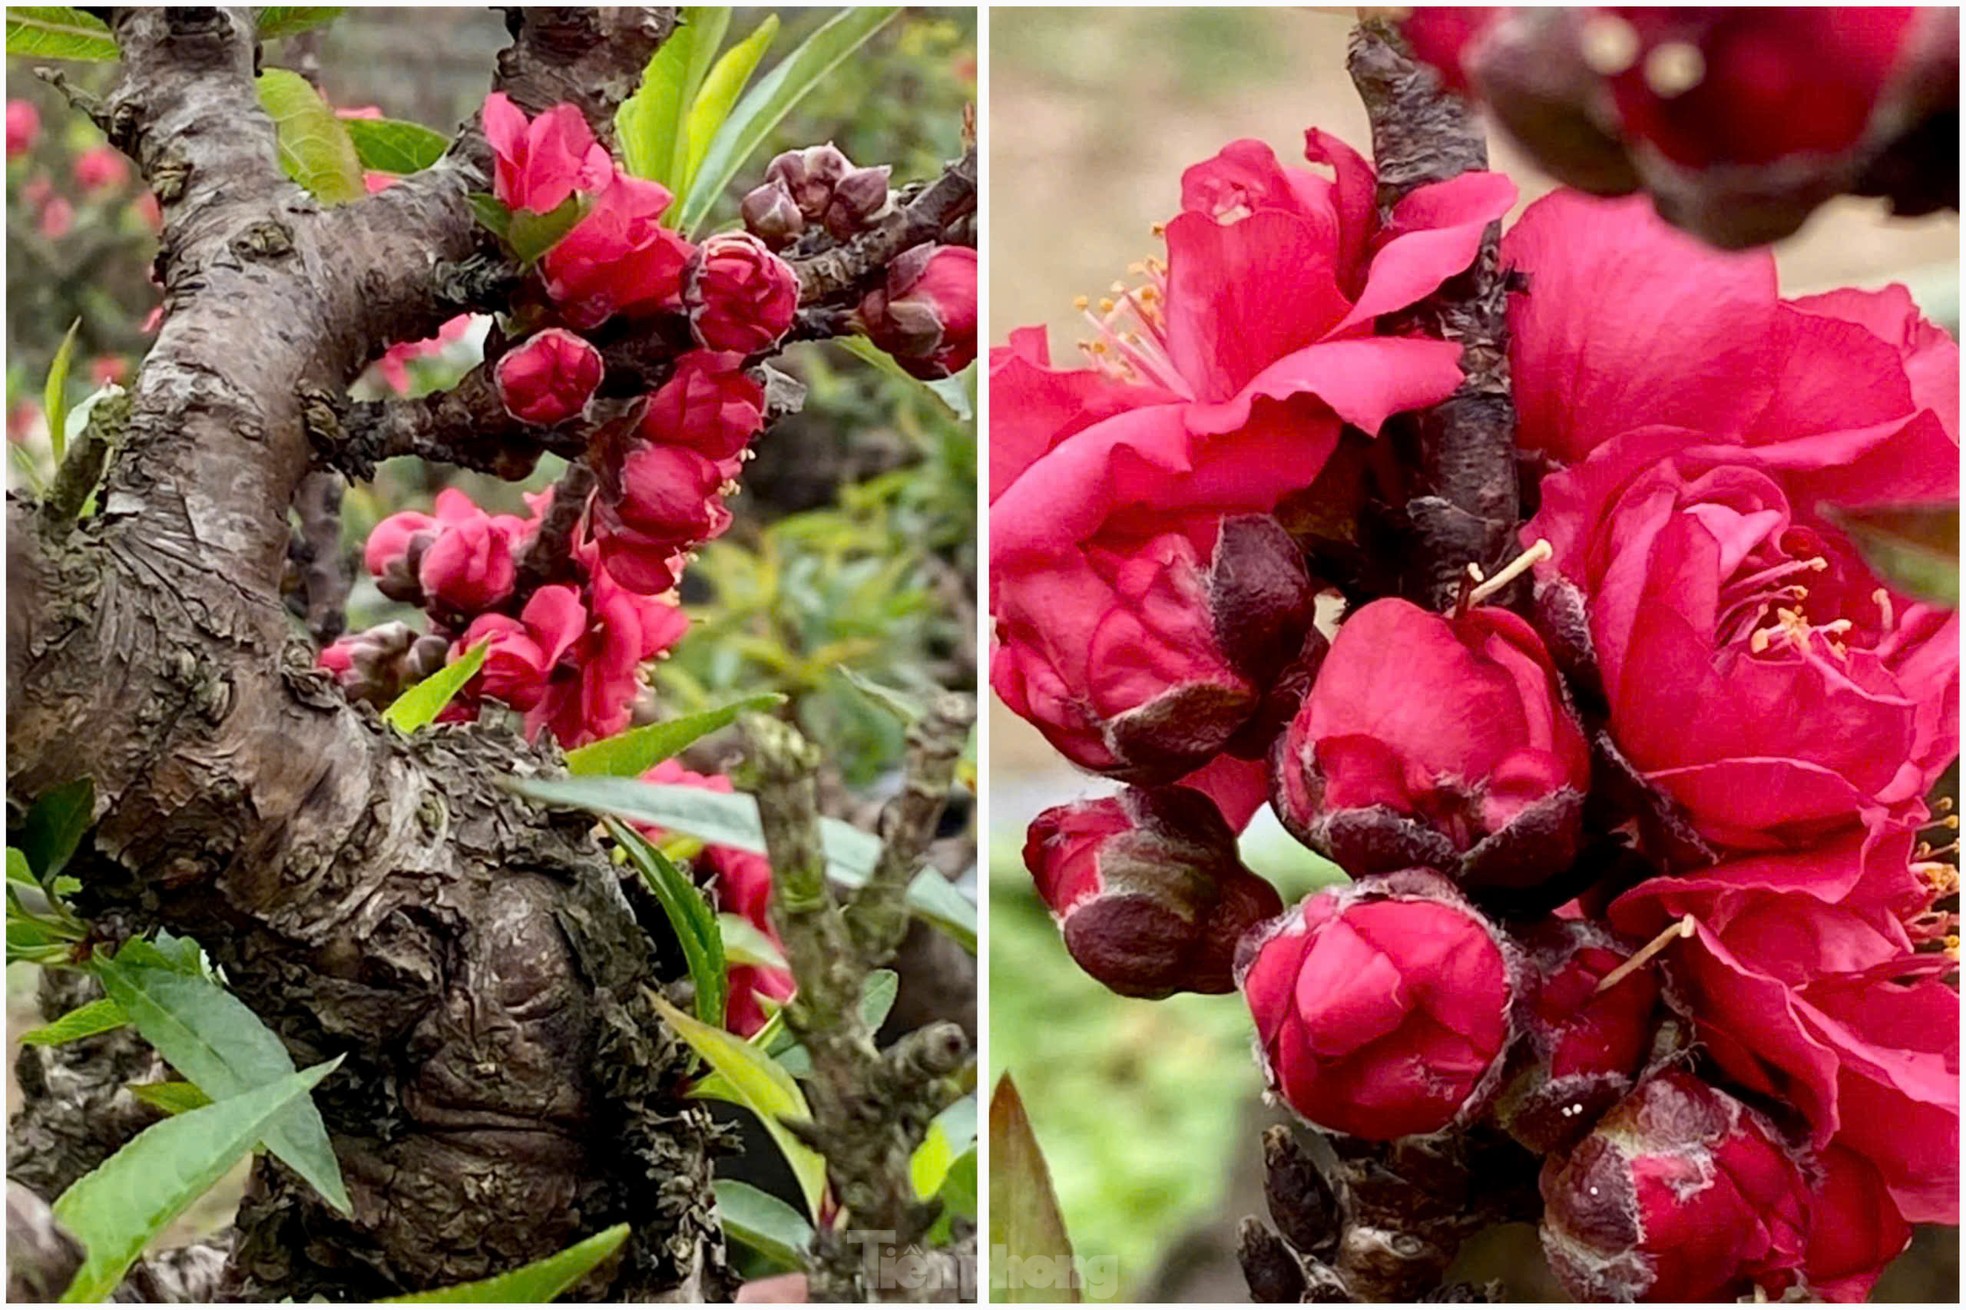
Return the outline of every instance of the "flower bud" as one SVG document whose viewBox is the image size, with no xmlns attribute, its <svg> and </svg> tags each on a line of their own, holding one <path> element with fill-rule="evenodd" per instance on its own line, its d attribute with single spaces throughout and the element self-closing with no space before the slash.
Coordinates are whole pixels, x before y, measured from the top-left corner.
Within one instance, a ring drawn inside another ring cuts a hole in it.
<svg viewBox="0 0 1966 1310">
<path fill-rule="evenodd" d="M 350 701 L 364 701 L 381 708 L 392 702 L 401 692 L 443 667 L 450 643 L 440 635 L 419 635 L 404 623 L 392 622 L 339 638 L 319 653 L 319 665 L 333 673 Z"/>
<path fill-rule="evenodd" d="M 1546 919 L 1516 938 L 1525 951 L 1515 1015 L 1518 1032 L 1494 1111 L 1497 1122 L 1527 1148 L 1542 1153 L 1565 1151 L 1631 1090 L 1651 1048 L 1657 1024 L 1660 987 L 1656 971 L 1638 968 L 1600 994 L 1600 982 L 1632 954 L 1605 930 L 1583 920 Z"/>
<path fill-rule="evenodd" d="M 386 518 L 374 528 L 365 546 L 364 561 L 384 595 L 401 602 L 426 606 L 456 616 L 475 615 L 508 597 L 516 581 L 515 549 L 528 530 L 525 522 L 510 515 L 489 515 L 456 488 L 446 488 L 436 499 L 434 517 L 409 510 Z"/>
<path fill-rule="evenodd" d="M 685 446 L 719 463 L 735 460 L 762 427 L 764 400 L 762 385 L 740 370 L 741 356 L 696 350 L 681 357 L 672 376 L 654 393 L 639 428 L 639 435 L 647 441 Z M 734 464 L 724 471 L 734 474 Z"/>
<path fill-rule="evenodd" d="M 967 247 L 932 245 L 914 247 L 894 260 L 882 285 L 865 295 L 856 313 L 869 338 L 916 376 L 932 380 L 959 371 L 974 359 L 977 315 L 977 254 Z"/>
<path fill-rule="evenodd" d="M 422 586 L 418 575 L 422 557 L 439 534 L 439 525 L 428 515 L 413 511 L 404 511 L 381 520 L 372 531 L 365 545 L 364 562 L 384 596 L 401 603 L 420 606 L 423 602 Z"/>
<path fill-rule="evenodd" d="M 851 161 L 830 143 L 782 153 L 767 166 L 765 179 L 783 186 L 806 220 L 816 223 L 822 219 L 830 202 L 834 186 L 853 168 Z"/>
<path fill-rule="evenodd" d="M 1241 866 L 1234 833 L 1208 798 L 1188 788 L 1129 789 L 1119 795 L 1048 809 L 1032 823 L 1023 855 L 1075 961 L 1091 976 L 1121 995 L 1158 999 L 1178 991 L 1221 993 L 1233 990 L 1232 967 L 1237 940 L 1252 926 L 1282 911 L 1282 901 L 1273 887 Z"/>
<path fill-rule="evenodd" d="M 123 186 L 131 175 L 129 166 L 121 152 L 110 146 L 104 145 L 85 150 L 74 160 L 73 173 L 75 182 L 85 192 Z"/>
<path fill-rule="evenodd" d="M 1235 974 L 1256 1022 L 1260 1060 L 1268 1086 L 1312 1125 L 1374 1141 L 1434 1132 L 1478 1115 L 1500 1078 L 1512 995 L 1509 965 L 1494 930 L 1448 881 L 1431 871 L 1415 869 L 1322 890 L 1240 945 Z"/>
<path fill-rule="evenodd" d="M 778 342 L 790 326 L 797 308 L 799 287 L 796 271 L 749 233 L 728 233 L 710 237 L 703 242 L 684 288 L 684 302 L 696 340 L 707 349 L 751 354 Z"/>
<path fill-rule="evenodd" d="M 32 102 L 22 99 L 11 99 L 6 102 L 6 154 L 8 159 L 12 159 L 31 150 L 39 138 L 41 123 L 38 111 Z"/>
<path fill-rule="evenodd" d="M 1590 773 L 1590 754 L 1543 643 L 1521 618 L 1500 608 L 1476 607 L 1451 618 L 1434 614 L 1398 598 L 1369 602 L 1343 623 L 1279 750 L 1273 800 L 1286 828 L 1355 876 L 1420 864 L 1452 874 L 1476 898 L 1506 900 L 1512 910 L 1547 909 L 1570 894 L 1550 881 L 1573 864 Z"/>
<path fill-rule="evenodd" d="M 1672 1069 L 1649 1078 L 1607 1113 L 1565 1158 L 1551 1158 L 1540 1181 L 1543 1199 L 1542 1243 L 1554 1274 L 1574 1299 L 1592 1301 L 1732 1301 L 1760 1290 L 1774 1298 L 1795 1282 L 1808 1238 L 1810 1193 L 1800 1166 L 1766 1118 L 1687 1072 Z"/>
<path fill-rule="evenodd" d="M 746 229 L 775 251 L 784 248 L 797 238 L 804 230 L 804 218 L 784 184 L 775 181 L 765 183 L 746 194 L 739 208 Z"/>
<path fill-rule="evenodd" d="M 548 427 L 583 413 L 602 380 L 605 366 L 599 351 L 587 341 L 562 328 L 548 328 L 534 334 L 499 359 L 493 371 L 500 399 L 508 413 L 523 421 Z"/>
<path fill-rule="evenodd" d="M 996 636 L 991 682 L 1008 707 L 1035 725 L 1056 748 L 1082 767 L 1142 785 L 1171 783 L 1216 758 L 1266 711 L 1266 693 L 1294 659 L 1322 654 L 1312 626 L 1315 594 L 1297 547 L 1274 519 L 1257 514 L 1196 521 L 1148 538 L 1101 538 L 1087 544 L 1064 566 L 1021 574 L 1004 568 L 993 578 Z"/>
<path fill-rule="evenodd" d="M 827 232 L 840 241 L 848 240 L 867 226 L 888 207 L 890 166 L 855 168 L 846 173 L 835 186 L 823 218 Z"/>
</svg>

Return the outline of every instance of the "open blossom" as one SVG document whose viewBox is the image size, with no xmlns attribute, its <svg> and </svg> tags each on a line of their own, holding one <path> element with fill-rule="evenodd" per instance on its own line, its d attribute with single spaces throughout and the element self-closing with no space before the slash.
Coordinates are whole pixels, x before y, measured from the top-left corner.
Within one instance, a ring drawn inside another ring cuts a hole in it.
<svg viewBox="0 0 1966 1310">
<path fill-rule="evenodd" d="M 798 304 L 799 286 L 796 271 L 755 236 L 739 231 L 708 237 L 699 248 L 684 289 L 684 303 L 695 339 L 706 349 L 750 354 L 771 346 L 789 330 Z"/>
<path fill-rule="evenodd" d="M 1834 1146 L 1821 1153 L 1819 1161 L 1823 1177 L 1813 1196 L 1811 1230 L 1804 1263 L 1804 1275 L 1811 1290 L 1826 1301 L 1865 1302 L 1884 1268 L 1906 1250 L 1912 1238 L 1911 1228 L 1893 1205 L 1874 1166 L 1856 1153 Z"/>
<path fill-rule="evenodd" d="M 1553 1158 L 1542 1173 L 1543 1245 L 1557 1279 L 1574 1298 L 1604 1301 L 1701 1302 L 1736 1300 L 1759 1290 L 1773 1297 L 1797 1282 L 1808 1240 L 1811 1202 L 1807 1179 L 1792 1152 L 1762 1115 L 1688 1073 L 1674 1070 L 1648 1078 L 1566 1156 Z"/>
<path fill-rule="evenodd" d="M 695 863 L 712 872 L 718 909 L 742 917 L 782 951 L 783 943 L 769 918 L 773 874 L 767 857 L 735 847 L 706 845 Z M 762 964 L 732 963 L 728 971 L 729 995 L 724 1026 L 740 1037 L 749 1037 L 763 1027 L 769 1016 L 767 1006 L 779 1007 L 793 995 L 795 983 L 790 970 Z M 733 792 L 731 780 L 723 775 L 703 775 L 687 769 L 677 759 L 665 760 L 642 775 L 646 783 L 695 787 L 726 794 Z M 636 824 L 652 840 L 660 840 L 665 832 L 656 826 Z"/>
<path fill-rule="evenodd" d="M 1493 929 L 1442 877 L 1416 869 L 1317 892 L 1270 926 L 1245 938 L 1238 950 L 1236 976 L 1255 1021 L 1262 1063 L 1268 1084 L 1303 1117 L 1321 1128 L 1374 1140 L 1437 1132 L 1478 1112 L 1496 1087 L 1508 1038 L 1512 986 L 1509 967 Z"/>
<path fill-rule="evenodd" d="M 420 604 L 462 615 L 473 615 L 498 603 L 511 593 L 516 577 L 515 553 L 532 526 L 515 516 L 487 514 L 455 487 L 439 492 L 431 515 L 405 510 L 378 523 L 365 545 L 364 563 L 386 596 L 408 603 Z"/>
<path fill-rule="evenodd" d="M 582 413 L 600 384 L 605 368 L 600 352 L 587 341 L 561 328 L 548 328 L 536 333 L 498 359 L 495 369 L 495 381 L 502 403 L 509 414 L 533 424 L 552 425 Z"/>
<path fill-rule="evenodd" d="M 1276 810 L 1292 832 L 1355 875 L 1424 864 L 1454 875 L 1478 898 L 1485 889 L 1525 895 L 1567 867 L 1575 853 L 1590 774 L 1590 754 L 1545 647 L 1528 623 L 1505 609 L 1479 605 L 1447 618 L 1403 600 L 1388 598 L 1366 604 L 1343 623 L 1300 710 L 1284 736 L 1277 764 Z"/>
<path fill-rule="evenodd" d="M 503 93 L 494 91 L 485 101 L 482 118 L 485 135 L 494 153 L 494 195 L 509 209 L 545 214 L 557 208 L 578 191 L 595 193 L 607 185 L 616 171 L 606 148 L 598 143 L 579 108 L 569 103 L 557 104 L 531 119 Z"/>
<path fill-rule="evenodd" d="M 1181 991 L 1224 993 L 1235 989 L 1232 971 L 1237 943 L 1244 933 L 1283 910 L 1276 889 L 1240 863 L 1235 832 L 1205 795 L 1185 788 L 1128 789 L 1123 794 L 1046 809 L 1031 825 L 1023 856 L 1074 960 L 1093 977 L 1121 995 L 1157 998 Z"/>
<path fill-rule="evenodd" d="M 973 249 L 958 246 L 926 245 L 914 247 L 894 260 L 883 283 L 865 295 L 856 311 L 872 341 L 918 377 L 933 378 L 949 376 L 967 366 L 975 358 L 977 318 L 977 254 Z"/>
<path fill-rule="evenodd" d="M 1898 213 L 1923 213 L 1957 204 L 1957 184 L 1939 182 L 1956 153 L 1942 124 L 1957 107 L 1959 31 L 1956 9 L 1817 6 L 1793 9 L 1621 6 L 1495 9 L 1421 8 L 1402 23 L 1420 58 L 1438 66 L 1449 84 L 1474 94 L 1545 170 L 1572 186 L 1607 196 L 1648 189 L 1662 214 L 1708 240 L 1735 248 L 1773 241 L 1794 232 L 1818 205 L 1843 191 L 1890 196 Z"/>
<path fill-rule="evenodd" d="M 547 291 L 567 325 L 582 330 L 594 328 L 616 313 L 633 318 L 679 308 L 684 276 L 696 247 L 659 221 L 672 202 L 672 194 L 659 184 L 619 173 L 596 198 L 591 210 L 542 256 L 541 267 Z"/>
<path fill-rule="evenodd" d="M 1929 912 L 1936 889 L 1922 874 L 1944 874 L 1941 866 L 1912 867 L 1912 832 L 1892 826 L 1871 834 L 1853 833 L 1808 851 L 1743 857 L 1681 877 L 1651 879 L 1626 892 L 1609 907 L 1611 925 L 1640 940 L 1690 915 L 1695 931 L 1661 956 L 1671 989 L 1714 1062 L 1734 1083 L 1799 1110 L 1818 1148 L 1834 1143 L 1869 1160 L 1899 1211 L 1912 1222 L 1958 1222 L 1959 995 L 1939 977 L 1955 963 L 1945 955 L 1913 948 L 1934 930 Z"/>
<path fill-rule="evenodd" d="M 1308 649 L 1312 664 L 1323 645 L 1311 625 L 1315 598 L 1298 549 L 1276 521 L 1260 514 L 1169 523 L 1133 539 L 1106 532 L 1051 560 L 1049 568 L 997 575 L 991 596 L 996 622 L 990 681 L 1006 705 L 1038 728 L 1057 749 L 1084 768 L 1145 784 L 1171 783 L 1219 755 L 1263 711 L 1273 680 Z M 1243 753 L 1261 756 L 1268 736 Z"/>
<path fill-rule="evenodd" d="M 763 427 L 764 391 L 759 382 L 741 370 L 742 356 L 698 350 L 679 357 L 674 372 L 652 396 L 640 427 L 640 435 L 652 442 L 684 446 L 720 463 L 736 459 Z"/>
</svg>

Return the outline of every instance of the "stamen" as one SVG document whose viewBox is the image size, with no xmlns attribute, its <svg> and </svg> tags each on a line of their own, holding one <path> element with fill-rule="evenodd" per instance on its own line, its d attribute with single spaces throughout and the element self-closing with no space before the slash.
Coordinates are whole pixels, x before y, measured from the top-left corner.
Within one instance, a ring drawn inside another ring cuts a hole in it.
<svg viewBox="0 0 1966 1310">
<path fill-rule="evenodd" d="M 1955 866 L 1942 862 L 1914 862 L 1911 867 L 1916 874 L 1932 888 L 1935 896 L 1941 897 L 1958 893 L 1961 889 L 1960 872 Z"/>
<path fill-rule="evenodd" d="M 1641 72 L 1648 87 L 1661 98 L 1672 99 L 1691 91 L 1703 81 L 1706 75 L 1704 56 L 1699 47 L 1685 41 L 1672 41 L 1656 46 L 1646 57 Z"/>
<path fill-rule="evenodd" d="M 1690 938 L 1695 934 L 1697 926 L 1695 917 L 1690 913 L 1662 932 L 1623 963 L 1604 976 L 1593 993 L 1601 995 L 1647 964 L 1676 940 Z"/>
<path fill-rule="evenodd" d="M 1894 624 L 1894 612 L 1888 589 L 1881 587 L 1872 592 L 1872 599 L 1878 606 L 1882 615 L 1881 626 L 1884 631 L 1890 631 Z"/>
<path fill-rule="evenodd" d="M 1492 577 L 1481 581 L 1469 593 L 1469 604 L 1481 604 L 1489 597 L 1499 592 L 1512 581 L 1538 564 L 1551 558 L 1554 552 L 1550 543 L 1545 539 L 1539 539 L 1520 555 L 1503 567 Z"/>
<path fill-rule="evenodd" d="M 1960 841 L 1956 839 L 1944 846 L 1934 848 L 1928 843 L 1920 841 L 1914 852 L 1914 858 L 1920 861 L 1928 860 L 1948 855 L 1956 854 L 1960 849 Z"/>
<path fill-rule="evenodd" d="M 1934 810 L 1941 814 L 1950 813 L 1955 807 L 1955 799 L 1949 796 L 1941 796 L 1933 805 Z"/>
</svg>

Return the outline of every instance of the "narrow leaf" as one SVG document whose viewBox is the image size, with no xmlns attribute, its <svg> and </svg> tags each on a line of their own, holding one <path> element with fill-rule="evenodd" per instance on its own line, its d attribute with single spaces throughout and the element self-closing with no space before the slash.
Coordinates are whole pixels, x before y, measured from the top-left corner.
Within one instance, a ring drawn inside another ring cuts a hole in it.
<svg viewBox="0 0 1966 1310">
<path fill-rule="evenodd" d="M 668 174 L 673 151 L 673 132 L 681 117 L 683 86 L 698 35 L 695 26 L 687 23 L 677 27 L 650 59 L 636 92 L 617 109 L 616 124 L 626 166 L 631 175 L 669 185 Z"/>
<path fill-rule="evenodd" d="M 433 166 L 447 151 L 450 142 L 440 133 L 419 123 L 385 119 L 345 119 L 343 124 L 351 139 L 361 163 L 366 169 L 400 175 L 414 173 Z"/>
<path fill-rule="evenodd" d="M 25 852 L 10 845 L 7 849 L 7 882 L 39 887 L 33 875 L 31 866 Z"/>
<path fill-rule="evenodd" d="M 677 145 L 683 150 L 677 173 L 679 190 L 687 192 L 709 150 L 715 135 L 730 115 L 733 107 L 780 28 L 779 16 L 768 13 L 746 39 L 724 53 L 693 95 Z"/>
<path fill-rule="evenodd" d="M 119 57 L 119 50 L 106 25 L 101 20 L 78 9 L 65 7 L 8 6 L 6 10 L 6 53 L 11 56 L 97 61 L 114 60 Z"/>
<path fill-rule="evenodd" d="M 182 1081 L 131 1084 L 128 1089 L 139 1100 L 172 1115 L 186 1113 L 214 1103 L 210 1097 L 194 1084 Z"/>
<path fill-rule="evenodd" d="M 825 1160 L 786 1131 L 784 1120 L 810 1120 L 810 1112 L 803 1093 L 790 1075 L 756 1047 L 728 1033 L 695 1020 L 658 996 L 652 1001 L 681 1038 L 723 1078 L 738 1103 L 751 1110 L 774 1139 L 799 1182 L 811 1215 L 818 1217 L 825 1188 Z"/>
<path fill-rule="evenodd" d="M 742 97 L 712 138 L 674 223 L 687 236 L 702 224 L 729 183 L 776 126 L 812 88 L 902 10 L 900 6 L 847 7 L 821 27 Z"/>
<path fill-rule="evenodd" d="M 727 1236 L 758 1252 L 775 1268 L 788 1271 L 802 1269 L 815 1231 L 805 1217 L 781 1199 L 744 1182 L 720 1178 L 713 1183 L 717 1212 Z"/>
<path fill-rule="evenodd" d="M 1893 587 L 1917 598 L 1955 608 L 1959 602 L 1959 507 L 1955 504 L 1879 506 L 1858 510 L 1829 508 L 1831 517 L 1849 533 L 1868 564 Z"/>
<path fill-rule="evenodd" d="M 770 937 L 742 916 L 729 913 L 719 913 L 717 919 L 727 964 L 783 969 L 789 967 L 781 951 Z"/>
<path fill-rule="evenodd" d="M 637 831 L 610 815 L 603 820 L 608 831 L 658 899 L 684 951 L 694 987 L 697 1013 L 704 1023 L 720 1027 L 724 1021 L 729 989 L 725 955 L 717 916 L 695 884 Z"/>
<path fill-rule="evenodd" d="M 44 889 L 66 867 L 93 820 L 94 792 L 92 779 L 83 777 L 50 789 L 37 798 L 24 823 L 21 838 L 21 848 Z"/>
<path fill-rule="evenodd" d="M 206 977 L 130 962 L 127 949 L 117 959 L 98 955 L 90 966 L 106 991 L 141 1034 L 171 1066 L 216 1101 L 225 1101 L 291 1075 L 295 1067 L 283 1043 L 243 1002 Z M 303 1100 L 278 1116 L 263 1136 L 267 1149 L 307 1181 L 330 1205 L 345 1214 L 352 1211 L 325 1125 L 311 1100 Z"/>
<path fill-rule="evenodd" d="M 543 804 L 573 807 L 654 824 L 716 844 L 768 855 L 753 797 L 689 787 L 652 784 L 629 778 L 592 776 L 566 779 L 505 779 L 502 786 Z M 910 886 L 907 899 L 915 913 L 949 933 L 973 953 L 976 948 L 976 906 L 934 869 L 925 869 Z M 880 839 L 835 819 L 821 819 L 821 833 L 830 879 L 852 888 L 865 883 L 879 857 Z"/>
<path fill-rule="evenodd" d="M 264 1135 L 270 1123 L 298 1102 L 342 1062 L 338 1058 L 213 1105 L 163 1120 L 139 1134 L 98 1167 L 71 1185 L 52 1206 L 55 1218 L 85 1246 L 86 1258 L 61 1299 L 65 1304 L 105 1301 L 148 1243 L 195 1200 L 211 1188 Z"/>
<path fill-rule="evenodd" d="M 257 33 L 262 41 L 284 38 L 327 24 L 343 12 L 344 7 L 264 7 L 257 10 Z"/>
<path fill-rule="evenodd" d="M 939 379 L 920 379 L 909 373 L 890 355 L 865 338 L 857 336 L 833 337 L 833 343 L 888 375 L 922 388 L 932 394 L 958 419 L 968 423 L 974 416 L 973 398 L 975 367 L 973 363 L 958 373 Z"/>
<path fill-rule="evenodd" d="M 515 254 L 523 263 L 532 264 L 557 243 L 579 220 L 583 211 L 578 195 L 569 198 L 549 213 L 539 214 L 524 210 L 511 211 L 504 238 Z"/>
<path fill-rule="evenodd" d="M 836 665 L 836 670 L 842 678 L 865 697 L 905 725 L 913 723 L 924 715 L 926 709 L 918 698 L 858 673 L 845 665 Z"/>
<path fill-rule="evenodd" d="M 630 1226 L 624 1223 L 610 1227 L 559 1253 L 501 1275 L 452 1287 L 382 1299 L 383 1303 L 411 1303 L 546 1304 L 556 1299 L 617 1251 L 629 1236 Z"/>
<path fill-rule="evenodd" d="M 673 757 L 700 738 L 732 724 L 743 713 L 768 710 L 784 703 L 786 697 L 779 692 L 759 693 L 706 711 L 638 727 L 566 753 L 567 767 L 572 774 L 637 777 L 665 760 Z"/>
<path fill-rule="evenodd" d="M 303 76 L 285 69 L 268 69 L 256 79 L 261 103 L 274 123 L 280 163 L 288 176 L 324 204 L 333 205 L 357 201 L 367 196 L 362 166 L 348 129 Z"/>
<path fill-rule="evenodd" d="M 81 321 L 78 317 L 66 333 L 52 361 L 44 387 L 43 403 L 54 460 L 58 467 L 65 457 L 68 410 L 67 387 L 74 348 Z"/>
<path fill-rule="evenodd" d="M 485 660 L 489 645 L 488 639 L 477 644 L 461 658 L 419 682 L 401 694 L 383 713 L 384 720 L 401 732 L 408 734 L 432 722 L 480 669 Z"/>
<path fill-rule="evenodd" d="M 105 997 L 85 1004 L 42 1026 L 32 1029 L 21 1035 L 20 1040 L 24 1045 L 55 1046 L 114 1030 L 125 1025 L 129 1019 L 115 1000 Z"/>
<path fill-rule="evenodd" d="M 992 1163 L 990 1186 L 989 1241 L 993 1258 L 1029 1266 L 1029 1262 L 1043 1260 L 1053 1269 L 1072 1266 L 1072 1248 L 1043 1154 L 1011 1077 L 1006 1073 L 998 1082 L 990 1103 L 989 1132 Z M 1006 1302 L 1080 1301 L 1076 1278 L 1067 1286 L 1029 1287 L 1000 1269 L 992 1271 L 992 1285 Z"/>
<path fill-rule="evenodd" d="M 686 125 L 690 114 L 721 47 L 730 22 L 731 8 L 694 6 L 684 9 L 685 20 L 695 28 L 688 64 L 675 107 L 675 116 L 670 127 L 670 152 L 664 181 L 680 195 L 687 189 L 690 146 Z"/>
</svg>

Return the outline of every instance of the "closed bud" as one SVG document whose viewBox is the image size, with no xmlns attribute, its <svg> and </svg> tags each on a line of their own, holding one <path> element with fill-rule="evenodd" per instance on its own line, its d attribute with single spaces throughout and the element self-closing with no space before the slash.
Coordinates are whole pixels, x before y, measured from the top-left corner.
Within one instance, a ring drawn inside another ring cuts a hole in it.
<svg viewBox="0 0 1966 1310">
<path fill-rule="evenodd" d="M 823 218 L 826 230 L 838 240 L 848 240 L 867 226 L 888 207 L 890 166 L 853 168 L 837 182 Z"/>
<path fill-rule="evenodd" d="M 393 622 L 341 637 L 321 651 L 317 663 L 333 674 L 350 701 L 366 702 L 381 708 L 388 705 L 408 686 L 419 680 L 418 645 L 433 638 L 420 637 L 407 624 Z M 434 638 L 441 645 L 437 665 L 442 667 L 442 652 L 449 648 L 442 638 Z"/>
<path fill-rule="evenodd" d="M 783 186 L 806 220 L 813 222 L 821 221 L 830 202 L 835 185 L 853 169 L 851 161 L 831 143 L 782 153 L 772 160 L 765 172 L 766 181 L 779 183 Z"/>
<path fill-rule="evenodd" d="M 1090 975 L 1119 994 L 1156 999 L 1178 991 L 1221 993 L 1233 990 L 1232 963 L 1241 935 L 1283 908 L 1277 891 L 1239 863 L 1235 834 L 1206 795 L 1183 787 L 1127 790 L 1120 795 L 1051 808 L 1031 825 L 1023 855 L 1075 961 Z"/>
<path fill-rule="evenodd" d="M 1410 870 L 1325 889 L 1241 943 L 1236 964 L 1236 978 L 1255 1019 L 1260 1061 L 1269 1087 L 1307 1121 L 1326 1130 L 1375 1141 L 1436 1132 L 1473 1119 L 1484 1107 L 1500 1078 L 1513 991 L 1508 960 L 1494 930 L 1449 882 L 1429 870 Z"/>
<path fill-rule="evenodd" d="M 499 396 L 507 413 L 523 421 L 544 426 L 552 426 L 583 413 L 602 380 L 605 366 L 598 349 L 582 338 L 561 328 L 547 328 L 533 335 L 498 359 L 494 374 Z"/>
<path fill-rule="evenodd" d="M 699 248 L 684 287 L 683 301 L 696 342 L 712 351 L 746 354 L 761 351 L 777 342 L 791 326 L 798 304 L 799 284 L 795 270 L 749 233 L 726 233 L 707 238 Z"/>
<path fill-rule="evenodd" d="M 755 188 L 744 197 L 740 207 L 741 216 L 747 231 L 756 236 L 774 251 L 782 249 L 802 234 L 805 224 L 803 216 L 784 184 L 772 180 Z"/>
<path fill-rule="evenodd" d="M 1528 1149 L 1544 1153 L 1565 1151 L 1594 1126 L 1598 1118 L 1631 1090 L 1649 1055 L 1658 1024 L 1660 987 L 1656 970 L 1637 968 L 1600 993 L 1602 981 L 1629 958 L 1632 951 L 1605 930 L 1586 921 L 1551 918 L 1516 937 L 1525 954 L 1519 980 L 1521 996 L 1515 1011 L 1518 1031 L 1494 1114 L 1498 1123 Z"/>
<path fill-rule="evenodd" d="M 884 283 L 868 293 L 858 306 L 857 317 L 867 336 L 917 377 L 933 380 L 959 371 L 974 359 L 977 316 L 977 255 L 973 249 L 957 246 L 916 246 L 893 260 Z"/>
<path fill-rule="evenodd" d="M 1567 1292 L 1578 1301 L 1730 1302 L 1760 1293 L 1775 1298 L 1796 1282 L 1808 1239 L 1810 1195 L 1801 1166 L 1765 1117 L 1689 1073 L 1677 1069 L 1652 1076 L 1608 1112 L 1567 1156 L 1548 1162 L 1540 1184 L 1545 1205 L 1541 1239 L 1552 1270 Z"/>
</svg>

